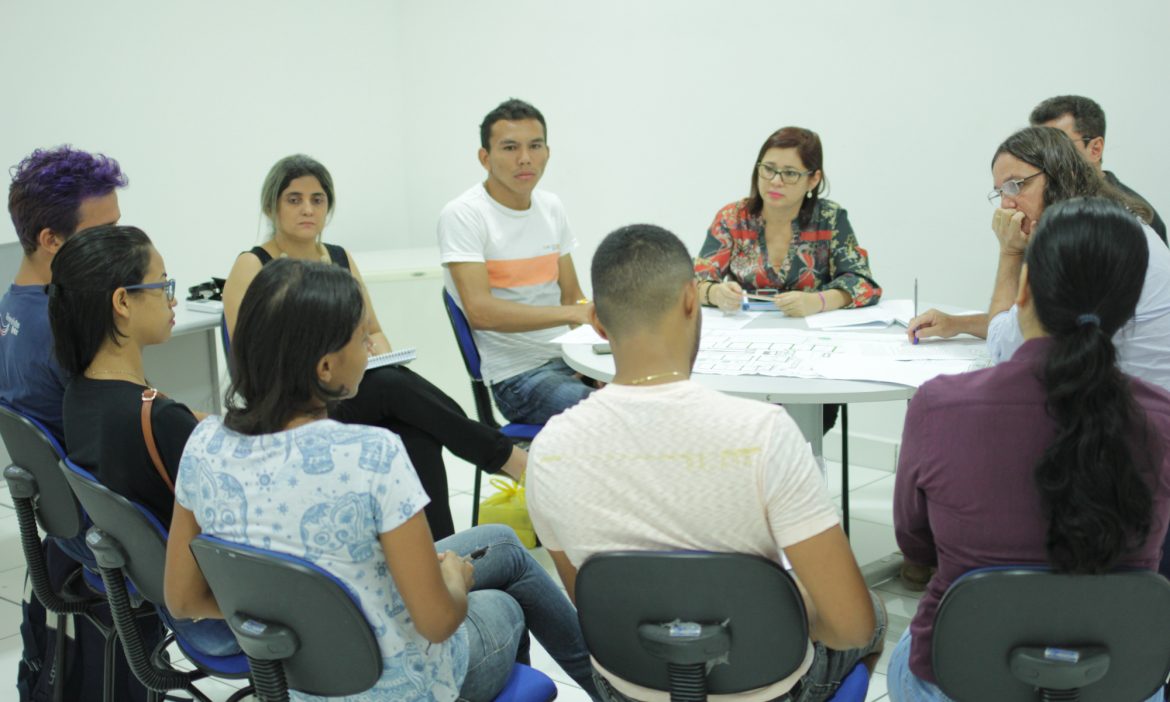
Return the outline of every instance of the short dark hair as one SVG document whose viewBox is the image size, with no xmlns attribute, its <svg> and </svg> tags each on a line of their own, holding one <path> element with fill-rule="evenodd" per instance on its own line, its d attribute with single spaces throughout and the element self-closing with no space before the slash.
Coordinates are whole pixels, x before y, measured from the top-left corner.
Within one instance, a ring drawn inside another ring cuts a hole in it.
<svg viewBox="0 0 1170 702">
<path fill-rule="evenodd" d="M 296 413 L 311 408 L 315 400 L 330 405 L 340 399 L 340 392 L 324 386 L 317 375 L 317 364 L 324 355 L 338 351 L 349 342 L 363 317 L 364 303 L 360 287 L 354 276 L 344 269 L 325 263 L 284 258 L 267 263 L 251 282 L 242 301 L 231 346 L 233 381 L 227 395 L 225 425 L 232 430 L 248 435 L 273 433 L 281 430 Z"/>
<path fill-rule="evenodd" d="M 38 247 L 38 234 L 46 228 L 63 237 L 68 237 L 75 233 L 79 220 L 79 210 L 83 199 L 104 196 L 129 183 L 116 160 L 100 154 L 93 154 L 64 145 L 51 149 L 38 149 L 11 169 L 12 181 L 9 191 L 8 209 L 24 252 L 31 255 Z"/>
<path fill-rule="evenodd" d="M 591 280 L 597 315 L 608 332 L 619 337 L 631 329 L 652 325 L 676 302 L 682 286 L 694 279 L 693 261 L 680 239 L 664 228 L 648 224 L 635 224 L 620 228 L 606 236 L 594 254 L 591 266 Z"/>
<path fill-rule="evenodd" d="M 762 212 L 763 201 L 759 191 L 759 180 L 758 165 L 762 160 L 767 151 L 773 148 L 795 148 L 806 169 L 821 172 L 821 179 L 816 188 L 811 191 L 811 196 L 803 200 L 798 216 L 799 226 L 808 226 L 821 194 L 827 191 L 828 182 L 823 169 L 823 151 L 821 141 L 818 134 L 810 130 L 798 127 L 790 126 L 777 130 L 767 138 L 761 147 L 752 168 L 752 173 L 748 207 L 749 214 L 757 216 Z"/>
<path fill-rule="evenodd" d="M 87 368 L 106 339 L 118 344 L 124 336 L 117 329 L 111 299 L 112 293 L 120 287 L 143 282 L 150 262 L 151 240 L 142 230 L 132 226 L 102 225 L 84 230 L 69 238 L 53 258 L 51 266 L 52 282 L 46 287 L 49 295 L 49 317 L 56 357 L 63 370 L 72 375 L 80 374 Z"/>
<path fill-rule="evenodd" d="M 1043 198 L 1045 208 L 1064 200 L 1076 197 L 1103 197 L 1116 202 L 1147 223 L 1151 220 L 1152 214 L 1147 204 L 1122 192 L 1104 180 L 1094 167 L 1083 157 L 1063 131 L 1052 127 L 1035 126 L 1022 129 L 1009 136 L 997 149 L 992 161 L 992 168 L 998 156 L 1007 153 L 1043 171 L 1046 183 Z"/>
<path fill-rule="evenodd" d="M 1072 198 L 1045 209 L 1032 235 L 1025 256 L 1036 317 L 1052 339 L 1039 375 L 1045 389 L 1047 413 L 1055 426 L 1054 438 L 1034 468 L 1035 480 L 1048 521 L 1046 546 L 1051 563 L 1061 572 L 1106 573 L 1124 556 L 1144 542 L 1154 523 L 1152 487 L 1153 452 L 1165 450 L 1150 440 L 1145 414 L 1133 399 L 1129 380 L 1118 367 L 1113 336 L 1133 317 L 1143 286 L 1150 251 L 1146 235 L 1130 213 L 1117 203 L 1101 198 Z"/>
<path fill-rule="evenodd" d="M 1075 129 L 1085 138 L 1106 137 L 1106 121 L 1104 112 L 1098 103 L 1086 97 L 1073 95 L 1065 95 L 1046 99 L 1034 108 L 1030 116 L 1030 123 L 1034 126 L 1042 125 L 1068 114 L 1073 117 Z"/>
<path fill-rule="evenodd" d="M 281 159 L 273 165 L 266 177 L 262 186 L 261 199 L 262 212 L 273 222 L 279 207 L 280 196 L 293 180 L 306 176 L 316 177 L 325 193 L 328 201 L 328 213 L 332 213 L 335 206 L 334 184 L 330 172 L 319 162 L 305 154 L 294 154 Z"/>
<path fill-rule="evenodd" d="M 490 150 L 490 141 L 492 126 L 497 122 L 502 120 L 513 121 L 528 119 L 537 119 L 541 125 L 547 142 L 547 127 L 545 119 L 539 110 L 527 102 L 514 98 L 510 98 L 496 107 L 486 115 L 480 125 L 481 146 L 486 150 Z"/>
</svg>

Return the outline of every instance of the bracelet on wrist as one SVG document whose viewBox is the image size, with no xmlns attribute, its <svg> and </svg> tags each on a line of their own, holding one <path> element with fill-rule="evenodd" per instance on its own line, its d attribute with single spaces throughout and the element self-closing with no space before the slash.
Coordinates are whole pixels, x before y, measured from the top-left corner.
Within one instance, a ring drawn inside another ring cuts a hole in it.
<svg viewBox="0 0 1170 702">
<path fill-rule="evenodd" d="M 823 292 L 817 291 L 818 297 L 819 295 L 821 305 L 820 308 L 820 312 L 824 312 L 826 308 L 826 300 Z"/>
</svg>

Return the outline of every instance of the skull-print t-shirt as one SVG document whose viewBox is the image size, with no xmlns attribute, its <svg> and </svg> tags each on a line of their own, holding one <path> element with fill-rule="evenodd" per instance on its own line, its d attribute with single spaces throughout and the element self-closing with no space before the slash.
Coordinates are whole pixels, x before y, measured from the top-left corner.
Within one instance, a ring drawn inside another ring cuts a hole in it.
<svg viewBox="0 0 1170 702">
<path fill-rule="evenodd" d="M 312 561 L 338 578 L 357 596 L 378 640 L 383 659 L 383 674 L 373 689 L 345 700 L 455 700 L 466 672 L 468 656 L 467 634 L 462 626 L 442 644 L 430 644 L 412 625 L 404 602 L 390 574 L 378 536 L 393 530 L 423 510 L 428 500 L 399 437 L 385 429 L 323 420 L 273 434 L 247 436 L 226 428 L 219 417 L 211 416 L 199 424 L 189 439 L 181 460 L 176 492 L 178 502 L 193 513 L 203 533 L 234 542 L 286 553 Z M 311 700 L 317 697 L 293 693 L 296 699 Z"/>
</svg>

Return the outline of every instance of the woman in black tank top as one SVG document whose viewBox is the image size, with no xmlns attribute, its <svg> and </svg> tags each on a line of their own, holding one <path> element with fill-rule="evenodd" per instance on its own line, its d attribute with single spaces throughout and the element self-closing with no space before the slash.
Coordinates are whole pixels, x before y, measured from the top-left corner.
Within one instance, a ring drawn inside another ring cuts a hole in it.
<svg viewBox="0 0 1170 702">
<path fill-rule="evenodd" d="M 338 404 L 331 417 L 342 422 L 385 427 L 400 436 L 431 502 L 426 508 L 426 517 L 435 540 L 455 533 L 448 500 L 448 486 L 442 452 L 444 447 L 459 457 L 490 472 L 503 471 L 518 480 L 526 466 L 527 454 L 496 430 L 468 418 L 460 406 L 437 387 L 402 365 L 372 369 L 365 374 L 357 396 Z M 378 321 L 360 273 L 341 246 L 321 242 L 321 235 L 335 202 L 332 178 L 322 164 L 302 154 L 284 158 L 272 167 L 264 183 L 261 195 L 262 210 L 273 225 L 272 239 L 239 255 L 223 290 L 226 327 L 231 334 L 245 291 L 262 266 L 276 258 L 318 260 L 344 267 L 358 280 L 369 315 L 370 354 L 387 353 L 392 349 Z"/>
</svg>

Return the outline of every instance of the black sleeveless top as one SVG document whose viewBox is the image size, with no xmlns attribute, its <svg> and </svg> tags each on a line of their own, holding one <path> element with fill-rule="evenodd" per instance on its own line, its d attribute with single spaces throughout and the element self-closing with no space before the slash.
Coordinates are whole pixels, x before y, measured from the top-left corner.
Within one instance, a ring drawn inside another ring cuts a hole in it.
<svg viewBox="0 0 1170 702">
<path fill-rule="evenodd" d="M 337 265 L 349 271 L 350 269 L 348 257 L 342 246 L 325 243 L 323 244 L 327 251 L 333 264 Z M 255 246 L 249 252 L 256 256 L 264 266 L 273 260 L 273 256 L 260 246 Z"/>
</svg>

